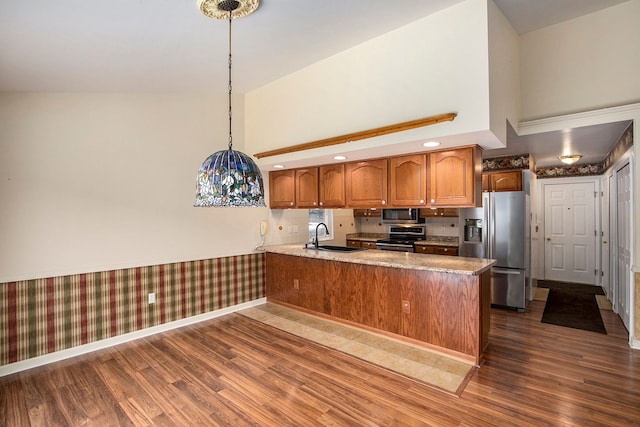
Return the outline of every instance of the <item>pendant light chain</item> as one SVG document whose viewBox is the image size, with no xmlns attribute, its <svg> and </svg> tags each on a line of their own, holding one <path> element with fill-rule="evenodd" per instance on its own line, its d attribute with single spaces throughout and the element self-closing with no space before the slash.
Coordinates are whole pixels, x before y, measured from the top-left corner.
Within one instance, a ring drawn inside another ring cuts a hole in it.
<svg viewBox="0 0 640 427">
<path fill-rule="evenodd" d="M 206 158 L 198 171 L 196 182 L 196 198 L 194 206 L 201 207 L 265 207 L 263 179 L 260 169 L 250 156 L 232 149 L 232 20 L 239 17 L 243 17 L 255 11 L 259 4 L 259 0 L 198 0 L 200 9 L 206 16 L 221 20 L 228 19 L 229 23 L 228 56 L 228 107 L 229 127 L 228 148 L 216 152 Z"/>
<path fill-rule="evenodd" d="M 232 148 L 232 82 L 231 78 L 232 66 L 232 51 L 231 38 L 232 32 L 231 28 L 232 24 L 232 9 L 229 12 L 229 55 L 228 59 L 229 75 L 228 86 L 229 108 L 229 140 L 228 147 L 230 151 Z"/>
</svg>

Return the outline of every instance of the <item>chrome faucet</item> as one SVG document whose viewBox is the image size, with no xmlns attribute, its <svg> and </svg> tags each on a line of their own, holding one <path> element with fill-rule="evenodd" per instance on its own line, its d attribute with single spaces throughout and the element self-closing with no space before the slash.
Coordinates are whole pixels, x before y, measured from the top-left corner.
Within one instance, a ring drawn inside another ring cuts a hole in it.
<svg viewBox="0 0 640 427">
<path fill-rule="evenodd" d="M 326 224 L 321 222 L 316 226 L 315 233 L 315 242 L 314 240 L 315 249 L 318 249 L 319 245 L 318 240 L 318 229 L 320 226 L 321 225 L 325 227 L 327 237 L 329 235 L 329 231 L 327 226 Z"/>
</svg>

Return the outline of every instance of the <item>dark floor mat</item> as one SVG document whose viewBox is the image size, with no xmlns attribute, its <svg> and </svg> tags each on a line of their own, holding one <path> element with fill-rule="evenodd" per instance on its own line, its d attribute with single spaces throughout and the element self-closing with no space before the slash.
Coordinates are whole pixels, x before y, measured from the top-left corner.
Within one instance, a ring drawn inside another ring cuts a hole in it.
<svg viewBox="0 0 640 427">
<path fill-rule="evenodd" d="M 543 288 L 562 290 L 566 291 L 584 293 L 596 295 L 605 295 L 605 294 L 601 286 L 588 285 L 584 284 L 576 283 L 564 282 L 541 280 L 537 280 L 537 286 Z"/>
<path fill-rule="evenodd" d="M 550 288 L 542 318 L 542 322 L 556 325 L 606 334 L 607 333 L 602 319 L 595 295 L 582 292 L 574 292 Z"/>
</svg>

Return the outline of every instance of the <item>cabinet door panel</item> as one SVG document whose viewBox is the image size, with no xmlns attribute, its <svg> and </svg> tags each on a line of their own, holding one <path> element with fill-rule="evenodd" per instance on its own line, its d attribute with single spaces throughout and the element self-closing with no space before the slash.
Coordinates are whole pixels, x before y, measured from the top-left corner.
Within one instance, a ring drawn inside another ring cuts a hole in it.
<svg viewBox="0 0 640 427">
<path fill-rule="evenodd" d="M 480 150 L 476 147 L 468 147 L 459 149 L 439 152 L 434 152 L 429 155 L 430 165 L 429 201 L 432 207 L 440 206 L 447 207 L 474 207 L 481 202 L 481 172 L 482 168 Z"/>
<path fill-rule="evenodd" d="M 357 208 L 380 207 L 387 205 L 387 160 L 385 159 L 367 161 L 350 163 L 346 164 L 346 185 L 347 207 Z"/>
<path fill-rule="evenodd" d="M 319 169 L 319 204 L 321 208 L 337 208 L 344 207 L 346 202 L 345 185 L 345 167 L 343 163 L 338 165 L 333 165 L 321 166 Z"/>
<path fill-rule="evenodd" d="M 271 208 L 290 208 L 295 206 L 295 170 L 285 170 L 283 171 L 273 171 L 269 173 L 270 182 L 269 191 L 269 202 Z"/>
<path fill-rule="evenodd" d="M 493 173 L 489 175 L 490 181 L 490 185 L 491 191 L 497 192 L 508 191 L 522 191 L 522 171 L 508 171 L 510 172 Z"/>
<path fill-rule="evenodd" d="M 389 203 L 393 206 L 424 206 L 426 202 L 427 167 L 426 165 L 427 159 L 425 154 L 408 156 L 396 157 L 389 159 L 390 185 Z"/>
<path fill-rule="evenodd" d="M 318 208 L 318 168 L 308 168 L 306 169 L 295 169 L 295 183 L 296 207 L 301 208 Z"/>
</svg>

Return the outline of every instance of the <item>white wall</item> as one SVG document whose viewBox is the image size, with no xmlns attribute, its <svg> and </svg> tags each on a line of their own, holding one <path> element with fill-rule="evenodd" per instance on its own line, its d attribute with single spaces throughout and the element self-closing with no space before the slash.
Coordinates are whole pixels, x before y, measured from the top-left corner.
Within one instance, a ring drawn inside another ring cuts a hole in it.
<svg viewBox="0 0 640 427">
<path fill-rule="evenodd" d="M 522 118 L 528 120 L 639 102 L 640 100 L 640 79 L 638 75 L 640 68 L 640 26 L 637 21 L 640 16 L 640 0 L 632 0 L 616 6 L 578 18 L 522 35 L 521 44 Z"/>
<path fill-rule="evenodd" d="M 459 115 L 452 123 L 421 128 L 411 134 L 411 138 L 417 139 L 435 136 L 461 134 L 489 129 L 489 68 L 488 63 L 487 0 L 468 0 L 364 43 L 246 94 L 245 113 L 249 126 L 246 131 L 246 147 L 250 154 L 397 123 L 443 113 L 455 112 Z M 395 134 L 379 144 L 385 145 L 394 144 L 407 136 Z M 306 152 L 297 156 L 315 156 L 317 152 Z M 370 149 L 377 143 L 370 140 L 365 143 Z"/>
<path fill-rule="evenodd" d="M 228 141 L 227 98 L 201 95 L 153 94 L 0 94 L 0 282 L 248 253 L 259 243 L 259 220 L 268 218 L 267 208 L 193 208 L 196 174 L 203 160 L 213 152 L 226 148 Z M 243 134 L 242 98 L 234 102 L 234 148 L 242 150 Z"/>
<path fill-rule="evenodd" d="M 492 0 L 488 0 L 488 40 L 490 111 L 490 129 L 505 146 L 507 142 L 507 130 L 506 119 L 515 127 L 520 120 L 520 69 L 519 36 Z"/>
</svg>

